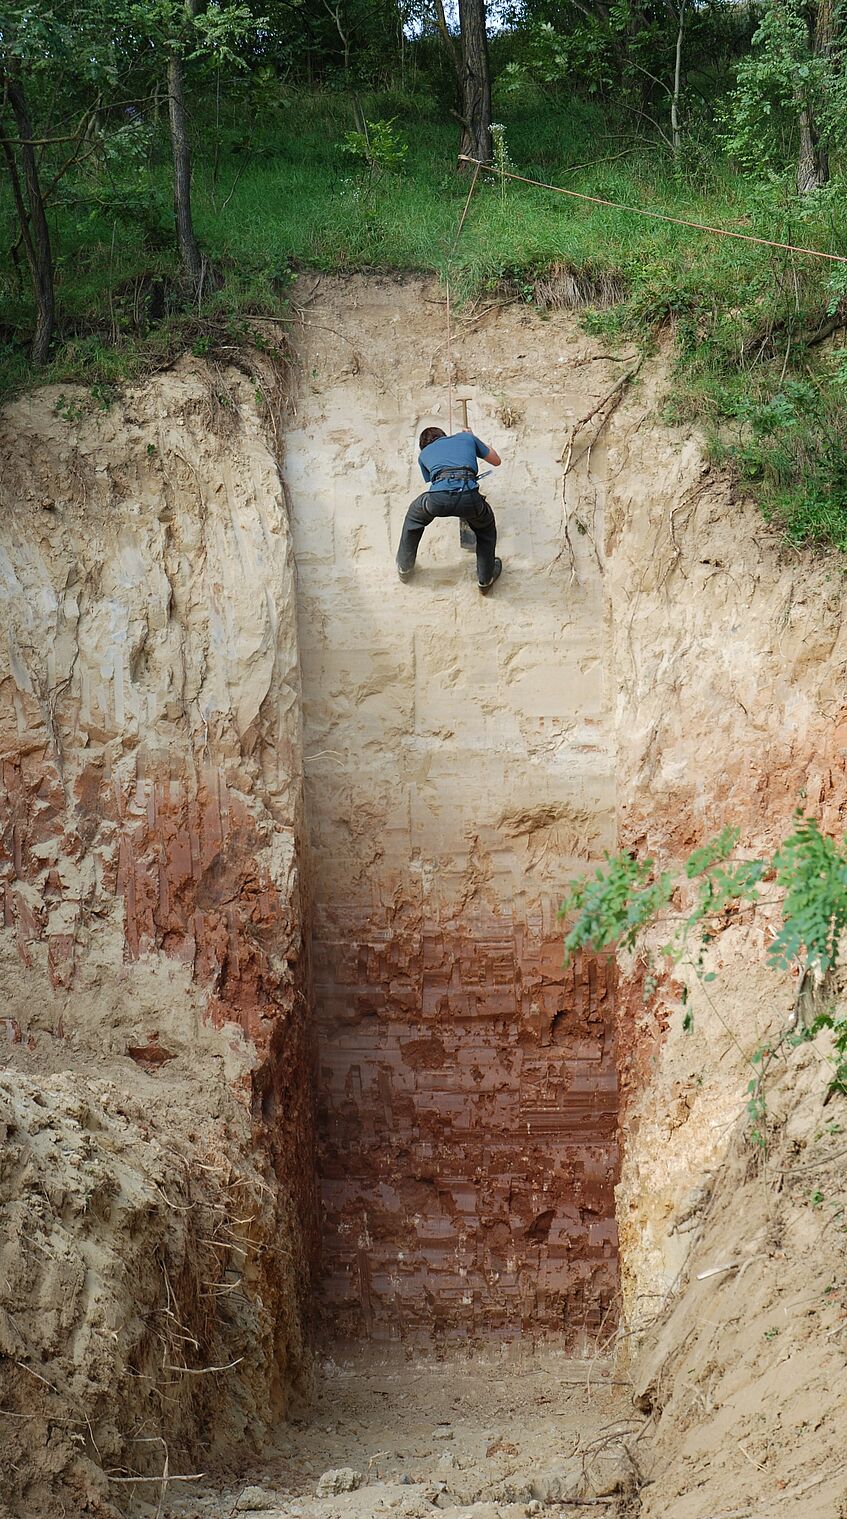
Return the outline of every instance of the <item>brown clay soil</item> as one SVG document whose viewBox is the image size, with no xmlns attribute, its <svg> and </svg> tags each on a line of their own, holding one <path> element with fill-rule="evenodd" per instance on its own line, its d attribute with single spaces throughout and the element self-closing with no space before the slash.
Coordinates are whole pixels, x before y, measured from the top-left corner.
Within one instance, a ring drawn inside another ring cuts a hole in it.
<svg viewBox="0 0 847 1519">
<path fill-rule="evenodd" d="M 524 1519 L 589 1480 L 598 1485 L 598 1467 L 615 1481 L 620 1470 L 623 1437 L 630 1437 L 647 1423 L 643 1415 L 633 1414 L 625 1389 L 610 1385 L 608 1364 L 573 1360 L 553 1348 L 540 1346 L 420 1357 L 365 1348 L 324 1358 L 317 1372 L 314 1401 L 308 1415 L 290 1422 L 280 1434 L 273 1457 L 256 1465 L 236 1481 L 171 1501 L 172 1519 L 225 1519 L 238 1512 L 264 1512 L 271 1519 L 370 1519 L 383 1513 L 415 1519 L 441 1512 L 457 1519 Z M 581 1513 L 612 1511 L 596 1502 Z M 352 1491 L 330 1491 L 356 1481 Z"/>
</svg>

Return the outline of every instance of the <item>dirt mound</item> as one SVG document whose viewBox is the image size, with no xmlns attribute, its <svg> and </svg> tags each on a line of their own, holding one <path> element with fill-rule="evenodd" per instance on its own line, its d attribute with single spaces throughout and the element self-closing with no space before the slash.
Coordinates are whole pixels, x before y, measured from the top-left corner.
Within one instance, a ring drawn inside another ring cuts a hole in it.
<svg viewBox="0 0 847 1519">
<path fill-rule="evenodd" d="M 189 1456 L 212 1463 L 236 1441 L 261 1440 L 268 1420 L 285 1412 L 273 1365 L 282 1326 L 273 1319 L 279 1303 L 264 1302 L 258 1289 L 263 1273 L 259 1257 L 271 1238 L 279 1251 L 281 1222 L 265 1205 L 271 1191 L 259 1167 L 235 1158 L 231 1124 L 188 1122 L 181 1132 L 121 1086 L 66 1073 L 43 1081 L 9 1073 L 0 1077 L 0 1347 L 4 1359 L 0 1368 L 0 1486 L 10 1513 L 24 1516 L 123 1512 L 136 1487 L 155 1497 L 156 1486 L 120 1480 L 155 1473 Z"/>
<path fill-rule="evenodd" d="M 635 1404 L 650 1416 L 640 1513 L 644 1519 L 712 1519 L 713 1515 L 761 1516 L 803 1515 L 803 1519 L 834 1519 L 847 1513 L 847 1473 L 842 1434 L 847 1413 L 847 1254 L 843 1104 L 823 1106 L 832 1070 L 821 1050 L 811 1047 L 792 1053 L 768 1089 L 768 1142 L 765 1148 L 751 1143 L 746 1119 L 740 1124 L 727 1158 L 678 1226 L 692 1243 L 692 1252 L 668 1305 L 647 1331 L 644 1350 L 634 1369 Z"/>
</svg>

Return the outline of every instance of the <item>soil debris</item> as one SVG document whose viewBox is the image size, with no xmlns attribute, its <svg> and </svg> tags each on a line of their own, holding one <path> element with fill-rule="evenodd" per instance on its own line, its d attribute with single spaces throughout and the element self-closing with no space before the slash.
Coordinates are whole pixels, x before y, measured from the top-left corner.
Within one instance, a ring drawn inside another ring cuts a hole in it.
<svg viewBox="0 0 847 1519">
<path fill-rule="evenodd" d="M 309 1415 L 281 1430 L 272 1459 L 254 1474 L 263 1491 L 276 1495 L 274 1519 L 371 1519 L 388 1512 L 400 1519 L 425 1519 L 435 1509 L 453 1519 L 524 1519 L 541 1475 L 559 1452 L 572 1454 L 579 1472 L 579 1450 L 587 1450 L 618 1410 L 629 1411 L 628 1389 L 585 1388 L 590 1376 L 603 1377 L 603 1364 L 570 1360 L 560 1349 L 541 1345 L 470 1352 L 445 1349 L 436 1356 L 408 1356 L 401 1350 L 363 1347 L 322 1362 Z M 179 1497 L 173 1519 L 227 1519 L 240 1493 L 223 1485 Z M 435 1435 L 447 1428 L 452 1436 L 449 1453 Z M 346 1463 L 328 1468 L 328 1459 Z"/>
</svg>

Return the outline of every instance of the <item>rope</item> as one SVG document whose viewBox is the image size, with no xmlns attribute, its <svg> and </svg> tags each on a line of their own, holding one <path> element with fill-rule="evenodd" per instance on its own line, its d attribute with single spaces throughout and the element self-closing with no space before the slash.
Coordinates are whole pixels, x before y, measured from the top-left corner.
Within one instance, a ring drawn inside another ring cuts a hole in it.
<svg viewBox="0 0 847 1519">
<path fill-rule="evenodd" d="M 824 252 L 820 250 L 769 239 L 681 218 L 643 208 L 629 205 L 571 190 L 507 171 L 464 155 L 460 155 L 460 161 L 476 165 L 477 169 L 488 168 L 497 175 L 579 200 L 711 234 L 847 265 L 847 256 Z"/>
<path fill-rule="evenodd" d="M 448 427 L 451 435 L 453 430 L 453 388 L 452 365 L 452 332 L 450 278 L 448 269 L 446 280 L 447 369 L 448 381 Z M 480 171 L 483 166 L 480 161 L 473 161 L 475 165 L 474 171 L 468 193 L 449 254 L 450 260 L 454 255 L 465 223 Z"/>
<path fill-rule="evenodd" d="M 453 391 L 452 368 L 452 333 L 449 273 L 446 279 L 446 311 L 447 333 L 447 366 L 448 388 L 448 429 L 451 436 L 453 431 Z"/>
<path fill-rule="evenodd" d="M 482 162 L 474 160 L 467 160 L 475 162 L 475 168 L 464 207 L 459 222 L 450 253 L 451 258 L 455 252 L 459 239 L 463 229 L 477 181 L 480 170 L 483 166 Z"/>
</svg>

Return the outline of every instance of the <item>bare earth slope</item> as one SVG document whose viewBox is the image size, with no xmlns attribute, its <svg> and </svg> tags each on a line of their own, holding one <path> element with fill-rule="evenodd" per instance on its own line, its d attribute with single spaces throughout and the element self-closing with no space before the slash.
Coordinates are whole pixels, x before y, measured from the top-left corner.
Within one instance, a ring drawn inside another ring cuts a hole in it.
<svg viewBox="0 0 847 1519">
<path fill-rule="evenodd" d="M 703 986 L 684 964 L 672 979 L 640 957 L 624 966 L 619 989 L 619 1043 L 625 1092 L 624 1163 L 617 1195 L 626 1322 L 644 1333 L 643 1357 L 634 1370 L 637 1398 L 653 1414 L 642 1512 L 682 1519 L 778 1519 L 785 1513 L 829 1519 L 843 1512 L 847 1488 L 840 1448 L 845 1415 L 845 1167 L 839 1135 L 847 1126 L 843 1097 L 824 1102 L 831 1072 L 823 1039 L 807 1052 L 785 1049 L 768 1073 L 767 1153 L 751 1142 L 746 1110 L 756 1051 L 780 1038 L 796 1015 L 797 978 L 768 969 L 766 953 L 778 920 L 775 905 L 751 915 L 729 913 L 719 925 L 704 968 L 716 978 Z M 743 853 L 767 852 L 790 831 L 793 809 L 803 807 L 838 835 L 847 818 L 847 621 L 841 560 L 791 551 L 722 474 L 709 468 L 697 437 L 657 421 L 668 380 L 650 369 L 619 408 L 608 431 L 607 576 L 614 639 L 619 844 L 671 868 L 727 823 L 738 826 Z M 658 993 L 645 992 L 647 973 L 657 969 Z M 684 982 L 692 1027 L 686 1032 L 681 997 Z"/>
<path fill-rule="evenodd" d="M 636 1407 L 652 1416 L 643 1473 L 652 1480 L 641 1492 L 643 1519 L 708 1519 L 733 1513 L 739 1519 L 781 1519 L 785 1514 L 810 1519 L 837 1519 L 847 1513 L 847 1466 L 843 1438 L 847 1408 L 847 1258 L 844 1229 L 845 1189 L 842 1113 L 822 1105 L 830 1072 L 813 1051 L 794 1056 L 795 1064 L 776 1078 L 770 1089 L 771 1139 L 766 1153 L 752 1150 L 744 1128 L 712 1181 L 711 1190 L 684 1225 L 695 1245 L 685 1273 L 667 1308 L 651 1328 L 634 1372 Z"/>
<path fill-rule="evenodd" d="M 89 1490 L 105 1511 L 138 1495 L 117 1479 L 158 1470 L 201 1449 L 208 1463 L 245 1439 L 255 1442 L 283 1412 L 303 1366 L 303 1318 L 315 1230 L 307 953 L 304 948 L 299 684 L 290 540 L 273 440 L 274 371 L 220 371 L 186 360 L 101 413 L 86 392 L 42 391 L 7 408 L 0 423 L 4 637 L 0 657 L 0 751 L 3 773 L 0 861 L 0 1017 L 7 1041 L 0 1201 L 6 1238 L 0 1296 L 2 1442 L 3 1500 L 24 1517 L 81 1512 Z"/>
<path fill-rule="evenodd" d="M 617 1171 L 613 977 L 606 959 L 565 966 L 557 913 L 565 880 L 614 841 L 612 702 L 602 566 L 605 454 L 602 440 L 593 453 L 593 478 L 577 463 L 563 491 L 563 457 L 570 429 L 614 384 L 628 356 L 598 357 L 569 317 L 543 323 L 523 306 L 482 306 L 456 322 L 456 391 L 468 398 L 470 424 L 505 460 L 482 481 L 497 517 L 503 576 L 488 599 L 478 595 L 474 555 L 460 549 L 456 520 L 435 521 L 424 535 L 413 580 L 401 584 L 393 561 L 407 505 L 422 489 L 416 438 L 427 424 L 449 428 L 443 293 L 430 284 L 359 278 L 309 281 L 296 334 L 300 371 L 295 413 L 286 432 L 285 470 L 297 562 L 308 816 L 314 863 L 314 948 L 326 1309 L 338 1332 L 431 1341 L 433 1336 L 512 1339 L 544 1329 L 581 1346 L 608 1317 L 618 1284 L 612 1192 Z M 573 568 L 562 535 L 565 509 L 580 517 Z"/>
<path fill-rule="evenodd" d="M 711 995 L 693 990 L 694 1033 L 683 1033 L 677 982 L 644 1002 L 644 963 L 570 977 L 561 964 L 555 906 L 567 875 L 616 841 L 671 863 L 727 820 L 753 851 L 776 840 L 801 800 L 837 831 L 847 810 L 846 633 L 840 566 L 792 556 L 704 462 L 696 437 L 658 422 L 667 365 L 645 366 L 619 406 L 574 429 L 613 389 L 629 352 L 609 356 L 563 311 L 544 322 L 521 306 L 468 312 L 456 358 L 477 422 L 510 460 L 493 489 L 508 572 L 488 603 L 479 599 L 456 534 L 432 529 L 416 585 L 396 583 L 391 556 L 414 474 L 413 430 L 444 415 L 441 295 L 429 284 L 355 280 L 303 291 L 302 370 L 288 462 L 299 588 L 277 451 L 284 431 L 273 370 L 254 357 L 224 372 L 188 359 L 100 414 L 85 391 L 22 398 L 0 421 L 4 641 L 0 655 L 2 802 L 0 992 L 8 1061 L 0 1083 L 0 1502 L 14 1519 L 123 1512 L 132 1500 L 215 1517 L 233 1508 L 241 1482 L 179 1502 L 160 1475 L 208 1470 L 275 1437 L 277 1454 L 249 1471 L 288 1518 L 485 1505 L 485 1515 L 533 1513 L 582 1476 L 582 1455 L 608 1432 L 618 1460 L 625 1428 L 634 1458 L 604 1480 L 642 1487 L 612 1501 L 645 1519 L 835 1519 L 846 1511 L 839 1438 L 844 1416 L 843 1102 L 824 1103 L 826 1051 L 806 1051 L 776 1073 L 766 1156 L 751 1149 L 740 1124 L 753 1050 L 789 1017 L 795 989 L 762 968 L 770 920 L 729 921 L 711 949 Z M 535 1323 L 597 1330 L 614 1284 L 610 1051 L 615 1033 L 624 1083 L 624 1162 L 617 1194 L 625 1320 L 616 1404 L 573 1402 L 555 1350 L 511 1379 L 489 1347 L 468 1402 L 461 1357 L 445 1373 L 339 1357 L 327 1366 L 310 1432 L 280 1424 L 305 1373 L 303 1323 L 316 1238 L 309 949 L 311 896 L 325 1060 L 321 1075 L 330 1301 L 341 1327 L 485 1326 L 531 1337 Z M 319 1467 L 364 1466 L 362 1487 L 317 1499 Z M 308 871 L 300 681 L 302 647 L 313 886 Z M 410 1249 L 431 1260 L 437 1291 L 422 1303 Z M 464 1105 L 481 1116 L 477 1129 L 446 1117 Z M 532 1482 L 559 1465 L 560 1487 Z"/>
</svg>

